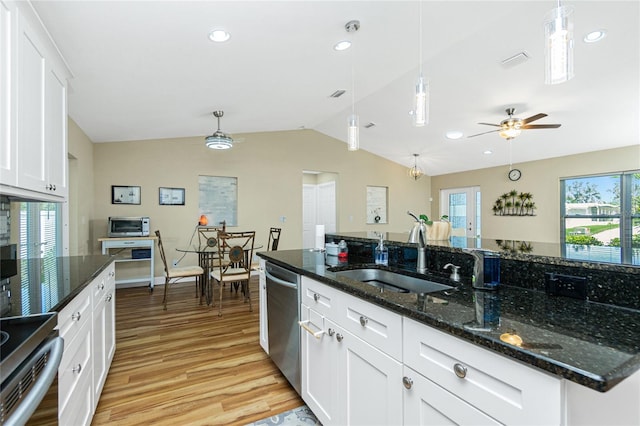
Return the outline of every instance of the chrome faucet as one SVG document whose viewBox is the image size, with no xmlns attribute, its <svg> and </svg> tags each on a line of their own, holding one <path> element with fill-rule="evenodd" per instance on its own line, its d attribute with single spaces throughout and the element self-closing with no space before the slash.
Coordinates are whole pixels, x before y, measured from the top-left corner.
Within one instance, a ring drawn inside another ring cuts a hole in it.
<svg viewBox="0 0 640 426">
<path fill-rule="evenodd" d="M 426 243 L 427 229 L 424 220 L 420 219 L 415 215 L 409 211 L 406 213 L 411 216 L 416 220 L 410 234 L 408 242 L 411 243 L 417 243 L 418 245 L 417 272 L 422 273 L 426 272 L 427 269 L 426 264 Z"/>
</svg>

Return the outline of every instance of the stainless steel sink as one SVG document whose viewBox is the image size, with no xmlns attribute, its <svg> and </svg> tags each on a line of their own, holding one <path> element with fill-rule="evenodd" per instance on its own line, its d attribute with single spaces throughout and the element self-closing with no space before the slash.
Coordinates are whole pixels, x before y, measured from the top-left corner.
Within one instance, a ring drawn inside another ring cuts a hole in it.
<svg viewBox="0 0 640 426">
<path fill-rule="evenodd" d="M 382 269 L 368 268 L 362 269 L 355 269 L 339 271 L 335 271 L 336 277 L 342 277 L 361 282 L 377 287 L 385 291 L 391 291 L 405 293 L 427 293 L 450 289 L 453 287 L 424 279 Z"/>
</svg>

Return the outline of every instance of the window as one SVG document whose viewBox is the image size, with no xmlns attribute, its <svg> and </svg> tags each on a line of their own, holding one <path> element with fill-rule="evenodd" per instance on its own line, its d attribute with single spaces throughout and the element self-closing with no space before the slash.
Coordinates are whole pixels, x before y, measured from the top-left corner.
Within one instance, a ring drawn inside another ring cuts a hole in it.
<svg viewBox="0 0 640 426">
<path fill-rule="evenodd" d="M 20 259 L 41 259 L 41 262 L 21 262 L 21 284 L 22 292 L 21 299 L 23 315 L 32 311 L 31 306 L 35 306 L 46 311 L 59 302 L 57 292 L 59 275 L 57 258 L 61 256 L 62 238 L 62 211 L 61 204 L 55 203 L 33 203 L 20 203 L 20 218 L 19 222 L 20 232 Z"/>
<path fill-rule="evenodd" d="M 561 238 L 564 257 L 572 259 L 640 265 L 640 170 L 615 174 L 561 179 Z"/>
</svg>

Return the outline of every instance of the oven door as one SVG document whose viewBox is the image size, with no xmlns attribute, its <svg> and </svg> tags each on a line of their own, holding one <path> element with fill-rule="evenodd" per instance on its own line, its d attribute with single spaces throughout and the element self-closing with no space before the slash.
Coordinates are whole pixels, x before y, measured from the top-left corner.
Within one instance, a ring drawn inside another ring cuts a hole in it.
<svg viewBox="0 0 640 426">
<path fill-rule="evenodd" d="M 31 425 L 58 425 L 58 385 L 57 381 L 58 369 L 63 353 L 64 341 L 55 331 L 28 357 L 12 375 L 2 383 L 1 387 L 2 418 L 0 422 L 5 426 L 26 424 Z"/>
</svg>

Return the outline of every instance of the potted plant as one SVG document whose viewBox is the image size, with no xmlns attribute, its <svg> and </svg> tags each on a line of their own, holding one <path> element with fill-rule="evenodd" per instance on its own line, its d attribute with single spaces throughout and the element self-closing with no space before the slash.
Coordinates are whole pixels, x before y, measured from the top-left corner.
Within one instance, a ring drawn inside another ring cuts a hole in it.
<svg viewBox="0 0 640 426">
<path fill-rule="evenodd" d="M 427 225 L 427 236 L 428 240 L 440 241 L 441 240 L 447 240 L 450 238 L 451 230 L 451 224 L 448 219 L 448 215 L 442 215 L 439 221 L 431 221 L 427 215 L 422 214 L 418 217 Z"/>
</svg>

